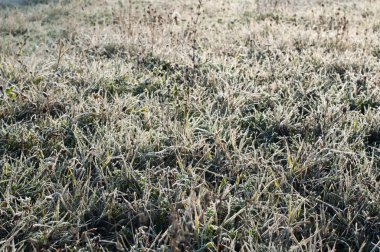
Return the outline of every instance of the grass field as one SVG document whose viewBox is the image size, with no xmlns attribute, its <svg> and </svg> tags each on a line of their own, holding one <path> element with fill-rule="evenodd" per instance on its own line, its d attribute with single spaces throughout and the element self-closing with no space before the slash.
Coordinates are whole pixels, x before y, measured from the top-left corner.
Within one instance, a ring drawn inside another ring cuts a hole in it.
<svg viewBox="0 0 380 252">
<path fill-rule="evenodd" d="M 141 1 L 137 0 L 62 0 L 58 1 L 31 1 L 23 6 L 0 6 L 0 251 L 342 251 L 380 251 L 380 4 L 378 0 L 346 1 L 204 0 Z"/>
</svg>

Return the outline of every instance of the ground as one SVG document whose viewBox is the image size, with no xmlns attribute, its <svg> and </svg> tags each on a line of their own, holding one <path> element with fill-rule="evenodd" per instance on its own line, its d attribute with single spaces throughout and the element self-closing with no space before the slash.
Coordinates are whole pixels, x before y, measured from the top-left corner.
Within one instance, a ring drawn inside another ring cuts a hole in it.
<svg viewBox="0 0 380 252">
<path fill-rule="evenodd" d="M 60 1 L 33 1 L 17 6 L 1 5 L 0 16 L 0 251 L 55 251 L 373 251 L 380 251 L 380 20 L 380 4 L 379 0 L 347 1 L 204 0 L 174 1 L 98 0 L 64 0 Z"/>
</svg>

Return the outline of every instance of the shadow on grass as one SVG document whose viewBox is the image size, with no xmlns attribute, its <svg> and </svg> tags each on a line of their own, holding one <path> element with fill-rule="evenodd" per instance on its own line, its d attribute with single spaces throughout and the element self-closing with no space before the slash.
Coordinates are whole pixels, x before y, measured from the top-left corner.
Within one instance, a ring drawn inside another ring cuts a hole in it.
<svg viewBox="0 0 380 252">
<path fill-rule="evenodd" d="M 3 7 L 10 7 L 23 6 L 27 6 L 39 4 L 47 4 L 53 2 L 59 2 L 56 0 L 0 0 L 0 8 Z"/>
</svg>

